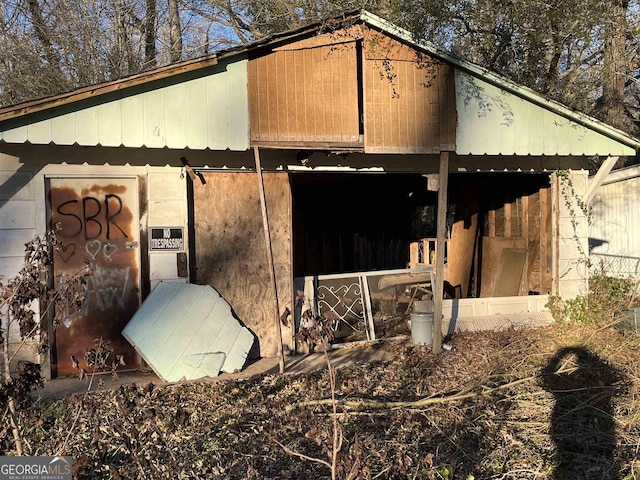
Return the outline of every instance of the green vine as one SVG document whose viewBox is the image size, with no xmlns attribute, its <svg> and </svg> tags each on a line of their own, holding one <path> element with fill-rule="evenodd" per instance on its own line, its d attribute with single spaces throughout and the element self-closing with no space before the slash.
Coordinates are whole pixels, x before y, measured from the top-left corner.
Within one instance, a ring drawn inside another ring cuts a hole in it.
<svg viewBox="0 0 640 480">
<path fill-rule="evenodd" d="M 591 224 L 592 217 L 592 213 L 590 208 L 584 201 L 581 196 L 576 193 L 575 188 L 568 170 L 558 169 L 555 173 L 559 181 L 560 191 L 564 199 L 565 205 L 570 215 L 573 232 L 573 237 L 575 240 L 582 260 L 589 268 L 590 264 L 589 257 L 582 244 L 578 232 L 578 226 L 579 222 L 577 212 L 577 208 L 587 220 L 587 224 Z"/>
</svg>

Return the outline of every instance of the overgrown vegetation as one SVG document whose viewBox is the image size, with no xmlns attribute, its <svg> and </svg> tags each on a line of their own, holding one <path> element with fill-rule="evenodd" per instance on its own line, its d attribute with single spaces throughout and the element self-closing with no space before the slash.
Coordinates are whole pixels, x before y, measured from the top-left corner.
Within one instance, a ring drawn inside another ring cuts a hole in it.
<svg viewBox="0 0 640 480">
<path fill-rule="evenodd" d="M 52 400 L 36 399 L 28 409 L 16 409 L 16 421 L 21 429 L 25 455 L 73 455 L 75 477 L 93 479 L 158 478 L 222 478 L 255 479 L 311 478 L 368 479 L 609 479 L 630 480 L 638 477 L 637 446 L 640 442 L 640 335 L 616 327 L 617 313 L 637 304 L 637 284 L 631 280 L 608 277 L 603 265 L 592 274 L 589 297 L 564 303 L 560 322 L 546 328 L 455 334 L 451 340 L 453 349 L 434 356 L 428 347 L 412 345 L 408 339 L 359 348 L 384 348 L 394 353 L 392 362 L 364 363 L 334 370 L 328 357 L 326 371 L 293 375 L 265 375 L 247 380 L 219 380 L 175 385 L 129 385 Z M 332 337 L 331 319 L 316 319 L 298 338 L 321 348 Z M 95 349 L 86 352 L 102 370 L 115 368 L 104 342 L 97 341 Z M 4 454 L 17 454 L 9 423 L 0 428 L 0 451 Z"/>
<path fill-rule="evenodd" d="M 632 308 L 640 306 L 639 285 L 633 278 L 621 278 L 609 276 L 605 263 L 601 262 L 592 266 L 589 281 L 589 290 L 587 295 L 565 300 L 555 297 L 551 298 L 548 306 L 555 319 L 562 323 L 570 323 L 593 324 L 597 326 L 605 326 L 617 323 L 624 312 Z"/>
<path fill-rule="evenodd" d="M 66 443 L 64 453 L 73 456 L 77 478 L 231 478 L 266 479 L 327 478 L 330 474 L 326 465 L 291 455 L 281 446 L 310 458 L 329 459 L 334 451 L 333 402 L 305 404 L 308 400 L 330 399 L 334 388 L 343 443 L 336 458 L 336 478 L 364 478 L 485 479 L 634 478 L 639 467 L 636 450 L 640 435 L 637 419 L 639 414 L 640 336 L 610 328 L 599 329 L 592 325 L 554 326 L 543 329 L 459 334 L 452 339 L 454 350 L 434 357 L 428 348 L 401 341 L 380 345 L 396 354 L 393 362 L 354 365 L 337 371 L 333 388 L 329 371 L 300 375 L 267 375 L 247 381 L 224 380 L 168 386 L 122 386 L 118 390 L 78 395 L 54 401 L 37 400 L 29 411 L 20 411 L 28 454 L 55 454 Z M 7 433 L 3 432 L 1 446 L 6 453 L 15 453 Z M 388 402 L 386 408 L 371 408 L 369 402 Z M 432 401 L 402 406 L 400 402 L 426 400 Z M 71 432 L 70 428 L 77 412 L 82 411 Z M 577 460 L 566 464 L 565 453 Z M 576 442 L 566 440 L 568 429 Z"/>
<path fill-rule="evenodd" d="M 44 236 L 37 236 L 25 245 L 24 265 L 17 275 L 4 284 L 0 274 L 0 342 L 2 350 L 3 377 L 0 381 L 0 407 L 5 411 L 3 427 L 11 431 L 16 453 L 21 455 L 24 451 L 21 423 L 18 418 L 19 410 L 27 408 L 31 402 L 30 393 L 43 385 L 40 365 L 27 361 L 17 361 L 19 352 L 28 344 L 39 354 L 45 353 L 48 347 L 48 326 L 50 315 L 53 319 L 53 326 L 59 324 L 64 314 L 80 308 L 84 302 L 87 278 L 93 273 L 88 265 L 82 270 L 73 275 L 66 275 L 60 278 L 56 288 L 51 288 L 50 277 L 53 260 L 53 249 L 62 248 L 55 231 L 50 231 Z M 36 311 L 41 312 L 36 317 Z"/>
</svg>

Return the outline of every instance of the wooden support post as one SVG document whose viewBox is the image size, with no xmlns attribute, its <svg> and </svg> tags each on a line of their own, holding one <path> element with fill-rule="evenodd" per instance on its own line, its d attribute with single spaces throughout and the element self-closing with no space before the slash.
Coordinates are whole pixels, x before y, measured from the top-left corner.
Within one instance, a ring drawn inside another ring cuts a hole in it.
<svg viewBox="0 0 640 480">
<path fill-rule="evenodd" d="M 504 237 L 512 237 L 512 204 L 509 198 L 506 198 L 504 204 Z"/>
<path fill-rule="evenodd" d="M 619 159 L 619 156 L 611 156 L 604 160 L 596 174 L 589 183 L 586 191 L 583 196 L 583 201 L 586 205 L 590 204 L 594 197 L 598 188 L 600 187 Z"/>
<path fill-rule="evenodd" d="M 438 196 L 437 219 L 437 237 L 436 260 L 436 275 L 434 289 L 434 313 L 433 340 L 432 349 L 433 353 L 438 353 L 441 351 L 442 337 L 442 319 L 444 288 L 444 269 L 446 229 L 448 185 L 449 151 L 442 151 L 440 155 L 439 184 Z"/>
<path fill-rule="evenodd" d="M 258 147 L 254 147 L 254 151 L 256 170 L 259 186 L 264 234 L 266 244 L 268 265 L 274 292 L 274 302 L 275 312 L 274 319 L 276 323 L 276 329 L 277 343 L 279 351 L 279 370 L 281 374 L 285 372 L 284 350 L 283 346 L 280 314 L 275 270 L 272 247 L 271 241 L 265 190 L 261 167 L 259 151 Z"/>
</svg>

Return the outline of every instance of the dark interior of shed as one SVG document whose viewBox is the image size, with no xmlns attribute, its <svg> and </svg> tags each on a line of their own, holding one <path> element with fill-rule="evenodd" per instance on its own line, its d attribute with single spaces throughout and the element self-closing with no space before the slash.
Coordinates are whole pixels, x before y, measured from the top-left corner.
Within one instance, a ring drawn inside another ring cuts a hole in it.
<svg viewBox="0 0 640 480">
<path fill-rule="evenodd" d="M 410 244 L 420 239 L 436 237 L 437 192 L 429 190 L 427 177 L 419 174 L 337 173 L 310 173 L 292 173 L 294 276 L 316 275 L 407 268 L 410 258 Z M 449 235 L 445 276 L 448 283 L 447 295 L 452 297 L 503 296 L 512 294 L 545 293 L 550 289 L 551 243 L 551 204 L 549 190 L 549 175 L 513 173 L 463 173 L 450 175 L 447 230 Z M 511 289 L 502 291 L 500 285 L 501 275 Z M 521 282 L 513 288 L 514 278 Z"/>
</svg>

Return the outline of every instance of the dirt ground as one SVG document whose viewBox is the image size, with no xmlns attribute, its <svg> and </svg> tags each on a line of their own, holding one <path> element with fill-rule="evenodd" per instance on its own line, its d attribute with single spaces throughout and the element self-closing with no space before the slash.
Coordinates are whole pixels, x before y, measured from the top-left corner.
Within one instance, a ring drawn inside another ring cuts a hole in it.
<svg viewBox="0 0 640 480">
<path fill-rule="evenodd" d="M 57 378 L 45 382 L 44 387 L 33 392 L 33 397 L 52 400 L 59 399 L 72 394 L 81 394 L 87 391 L 96 392 L 107 390 L 116 390 L 122 386 L 133 385 L 143 386 L 149 383 L 156 385 L 169 385 L 150 369 L 130 371 L 118 371 L 115 378 L 109 373 L 97 374 L 92 381 L 88 376 L 81 381 L 77 376 Z M 370 345 L 361 344 L 332 350 L 329 354 L 333 366 L 340 368 L 357 363 L 390 361 L 393 357 L 392 353 L 382 348 L 374 348 Z M 231 373 L 221 372 L 219 376 L 214 378 L 206 378 L 188 383 L 208 383 L 241 379 L 246 380 L 260 376 L 279 373 L 279 359 L 274 357 L 247 361 L 242 371 Z M 285 357 L 285 374 L 292 374 L 309 373 L 326 369 L 327 365 L 324 354 L 319 353 L 289 356 Z"/>
</svg>

